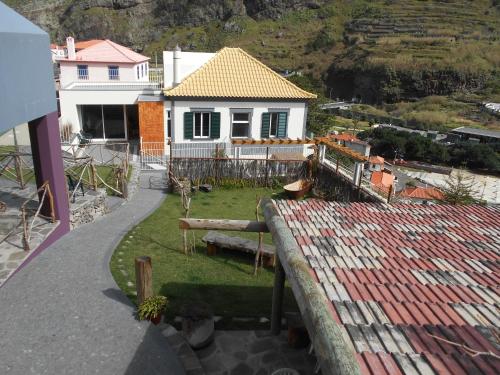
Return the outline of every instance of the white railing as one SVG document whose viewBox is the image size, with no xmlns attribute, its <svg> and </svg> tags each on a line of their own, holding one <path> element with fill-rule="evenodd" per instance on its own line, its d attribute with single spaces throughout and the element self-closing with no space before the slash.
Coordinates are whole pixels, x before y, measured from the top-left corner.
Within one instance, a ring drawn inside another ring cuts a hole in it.
<svg viewBox="0 0 500 375">
<path fill-rule="evenodd" d="M 125 91 L 130 90 L 157 90 L 161 89 L 162 85 L 160 82 L 136 81 L 114 81 L 79 81 L 73 82 L 64 87 L 65 90 L 116 90 L 120 91 L 121 90 Z"/>
</svg>

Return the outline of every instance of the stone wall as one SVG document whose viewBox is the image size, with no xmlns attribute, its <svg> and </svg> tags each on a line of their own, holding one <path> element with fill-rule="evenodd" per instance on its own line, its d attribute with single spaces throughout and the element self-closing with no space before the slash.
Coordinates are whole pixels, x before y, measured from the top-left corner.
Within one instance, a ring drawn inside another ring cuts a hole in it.
<svg viewBox="0 0 500 375">
<path fill-rule="evenodd" d="M 74 229 L 83 224 L 94 222 L 99 217 L 105 215 L 108 211 L 106 204 L 106 193 L 105 189 L 99 189 L 95 192 L 90 190 L 85 192 L 85 196 L 78 196 L 75 203 L 71 202 L 70 205 L 70 221 L 71 229 Z"/>
</svg>

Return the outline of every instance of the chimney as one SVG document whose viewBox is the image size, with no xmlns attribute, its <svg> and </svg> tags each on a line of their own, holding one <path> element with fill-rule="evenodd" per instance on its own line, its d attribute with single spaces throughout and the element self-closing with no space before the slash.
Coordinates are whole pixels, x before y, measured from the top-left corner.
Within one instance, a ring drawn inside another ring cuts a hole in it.
<svg viewBox="0 0 500 375">
<path fill-rule="evenodd" d="M 177 86 L 180 82 L 180 72 L 179 74 L 181 55 L 181 49 L 178 44 L 174 50 L 173 57 L 173 87 Z"/>
<path fill-rule="evenodd" d="M 71 60 L 75 60 L 76 59 L 76 55 L 75 48 L 74 38 L 70 36 L 66 38 L 67 57 Z"/>
</svg>

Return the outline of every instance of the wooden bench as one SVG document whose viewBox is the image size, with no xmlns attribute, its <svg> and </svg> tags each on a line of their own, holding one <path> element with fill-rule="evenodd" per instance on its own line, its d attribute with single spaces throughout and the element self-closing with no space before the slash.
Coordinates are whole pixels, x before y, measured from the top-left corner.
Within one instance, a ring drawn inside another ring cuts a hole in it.
<svg viewBox="0 0 500 375">
<path fill-rule="evenodd" d="M 248 253 L 256 254 L 258 247 L 258 241 L 251 240 L 238 237 L 226 236 L 228 235 L 213 231 L 209 231 L 202 239 L 203 242 L 207 243 L 207 254 L 210 256 L 215 255 L 217 248 L 221 249 L 242 251 Z M 275 247 L 270 245 L 263 244 L 262 254 L 265 266 L 274 266 Z"/>
</svg>

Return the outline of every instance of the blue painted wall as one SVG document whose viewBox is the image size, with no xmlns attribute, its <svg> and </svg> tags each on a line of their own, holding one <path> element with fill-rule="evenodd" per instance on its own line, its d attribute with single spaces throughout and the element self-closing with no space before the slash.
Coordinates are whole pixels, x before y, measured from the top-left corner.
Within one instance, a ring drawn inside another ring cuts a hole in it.
<svg viewBox="0 0 500 375">
<path fill-rule="evenodd" d="M 47 33 L 8 7 L 0 1 L 0 133 L 20 124 L 40 117 L 46 114 L 57 110 L 52 64 L 50 52 L 50 41 Z"/>
</svg>

